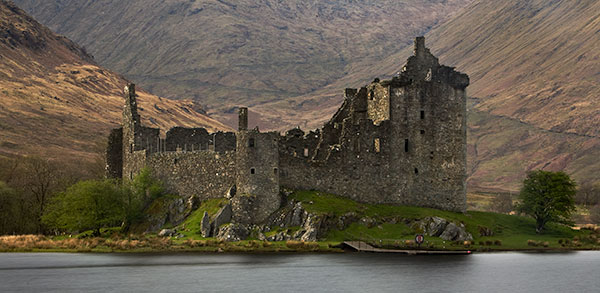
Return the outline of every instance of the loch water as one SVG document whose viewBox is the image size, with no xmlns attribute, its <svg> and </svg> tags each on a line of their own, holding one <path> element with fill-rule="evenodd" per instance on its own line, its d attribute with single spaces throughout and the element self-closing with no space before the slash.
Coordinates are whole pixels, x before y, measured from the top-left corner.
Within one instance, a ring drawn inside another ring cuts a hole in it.
<svg viewBox="0 0 600 293">
<path fill-rule="evenodd" d="M 389 254 L 352 253 L 338 254 L 163 254 L 73 254 L 51 253 L 0 253 L 0 292 L 600 292 L 600 251 L 584 251 L 567 253 L 485 253 L 469 255 L 441 256 L 413 256 Z"/>
</svg>

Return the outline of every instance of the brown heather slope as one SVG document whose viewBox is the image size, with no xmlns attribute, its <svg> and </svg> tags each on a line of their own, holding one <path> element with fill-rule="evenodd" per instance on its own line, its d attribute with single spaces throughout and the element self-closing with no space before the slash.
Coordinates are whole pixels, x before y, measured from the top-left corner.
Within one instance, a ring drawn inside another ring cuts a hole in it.
<svg viewBox="0 0 600 293">
<path fill-rule="evenodd" d="M 471 164 L 470 186 L 486 189 L 498 188 L 516 190 L 526 171 L 538 169 L 563 170 L 572 175 L 579 183 L 600 182 L 600 79 L 600 0 L 555 0 L 499 1 L 484 0 L 475 2 L 454 18 L 428 34 L 428 41 L 442 60 L 471 75 L 472 83 L 469 90 L 469 95 L 478 98 L 474 102 L 469 121 L 469 156 Z"/>
<path fill-rule="evenodd" d="M 283 128 L 296 124 L 284 117 L 305 105 L 298 105 L 294 97 L 312 92 L 360 69 L 372 65 L 385 56 L 398 52 L 416 35 L 425 33 L 431 26 L 444 20 L 473 0 L 373 0 L 361 1 L 339 0 L 194 0 L 103 0 L 16 0 L 15 2 L 54 30 L 69 37 L 88 48 L 100 63 L 135 80 L 153 93 L 168 97 L 188 97 L 204 103 L 212 116 L 233 126 L 236 120 L 233 108 L 242 104 L 252 107 L 266 102 L 284 100 L 294 106 L 281 113 L 278 109 L 261 108 L 261 128 Z M 286 125 L 281 127 L 281 118 Z"/>
<path fill-rule="evenodd" d="M 122 101 L 121 92 L 126 82 L 122 77 L 98 66 L 85 51 L 66 38 L 55 34 L 37 22 L 11 3 L 1 0 L 0 5 L 0 156 L 11 157 L 17 155 L 41 155 L 73 162 L 90 162 L 99 148 L 95 145 L 105 140 L 109 130 L 117 126 L 121 118 Z M 228 129 L 224 125 L 202 114 L 197 105 L 190 101 L 173 101 L 155 96 L 139 91 L 140 111 L 146 125 L 166 129 L 174 125 L 203 126 L 211 130 Z"/>
</svg>

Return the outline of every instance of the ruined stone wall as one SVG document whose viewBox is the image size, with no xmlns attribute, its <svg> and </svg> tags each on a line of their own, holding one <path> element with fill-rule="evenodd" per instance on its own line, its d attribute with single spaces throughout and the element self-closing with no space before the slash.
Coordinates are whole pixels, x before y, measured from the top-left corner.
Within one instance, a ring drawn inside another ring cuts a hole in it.
<svg viewBox="0 0 600 293">
<path fill-rule="evenodd" d="M 375 124 L 379 124 L 383 121 L 390 119 L 390 104 L 389 87 L 384 84 L 380 83 L 378 79 L 367 86 L 368 96 L 368 118 L 372 120 Z"/>
<path fill-rule="evenodd" d="M 270 214 L 280 208 L 281 202 L 279 180 L 279 151 L 278 149 L 279 133 L 261 133 L 256 130 L 251 130 L 247 131 L 241 130 L 237 134 L 236 167 L 237 167 L 236 178 L 237 193 L 232 200 L 232 206 L 234 217 L 234 221 L 240 223 L 253 224 L 262 222 L 266 220 Z"/>
<path fill-rule="evenodd" d="M 147 154 L 146 150 L 141 150 L 139 151 L 135 151 L 132 153 L 127 154 L 127 160 L 123 160 L 123 179 L 127 180 L 131 180 L 146 166 L 146 162 Z"/>
<path fill-rule="evenodd" d="M 122 151 L 123 145 L 123 128 L 115 128 L 117 129 L 112 129 L 109 135 L 106 153 L 106 178 L 123 178 L 123 155 Z"/>
<path fill-rule="evenodd" d="M 152 171 L 153 176 L 160 180 L 164 183 L 167 192 L 184 196 L 194 196 L 200 200 L 224 197 L 229 189 L 235 184 L 235 152 L 220 153 L 209 151 L 189 151 L 187 152 L 172 152 L 156 153 L 148 157 L 146 164 Z"/>
<path fill-rule="evenodd" d="M 211 139 L 213 146 L 213 150 L 220 153 L 228 152 L 236 150 L 236 134 L 232 132 L 224 132 L 218 131 L 220 132 L 213 133 Z"/>
<path fill-rule="evenodd" d="M 175 127 L 166 132 L 166 139 L 165 143 L 166 147 L 166 151 L 177 151 L 178 149 L 185 150 L 208 150 L 210 145 L 211 137 L 207 130 L 204 128 L 193 128 Z"/>
<path fill-rule="evenodd" d="M 210 134 L 205 128 L 192 128 L 174 127 L 166 133 L 165 145 L 166 151 L 187 151 L 210 150 L 220 152 L 235 151 L 235 146 L 236 142 L 235 133 L 231 132 L 218 132 Z"/>
</svg>

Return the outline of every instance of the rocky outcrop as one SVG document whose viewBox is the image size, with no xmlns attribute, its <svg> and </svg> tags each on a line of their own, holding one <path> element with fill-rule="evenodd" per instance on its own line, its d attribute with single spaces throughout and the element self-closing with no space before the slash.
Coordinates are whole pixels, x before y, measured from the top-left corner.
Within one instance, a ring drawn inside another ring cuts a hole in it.
<svg viewBox="0 0 600 293">
<path fill-rule="evenodd" d="M 472 235 L 466 231 L 464 224 L 457 224 L 450 222 L 443 218 L 437 217 L 428 217 L 414 223 L 413 228 L 419 232 L 425 233 L 429 236 L 438 237 L 448 241 L 468 241 L 473 240 Z"/>
<path fill-rule="evenodd" d="M 171 229 L 162 229 L 158 234 L 159 237 L 171 237 L 175 235 L 176 233 L 176 231 Z"/>
<path fill-rule="evenodd" d="M 196 203 L 194 197 L 190 197 L 186 199 L 179 197 L 163 197 L 155 200 L 146 211 L 146 218 L 142 226 L 145 226 L 144 232 L 150 233 L 154 233 L 161 230 L 161 229 L 167 222 L 175 226 L 181 224 L 190 214 L 195 207 Z"/>
<path fill-rule="evenodd" d="M 232 211 L 231 204 L 227 204 L 222 208 L 218 211 L 213 222 L 211 224 L 213 231 L 212 235 L 217 235 L 219 232 L 220 227 L 224 224 L 229 223 L 231 222 L 232 216 Z"/>
<path fill-rule="evenodd" d="M 203 237 L 210 237 L 211 233 L 212 227 L 208 213 L 205 210 L 201 223 L 201 233 Z"/>
<path fill-rule="evenodd" d="M 472 235 L 466 231 L 465 225 L 461 223 L 457 225 L 457 224 L 453 223 L 449 223 L 446 227 L 444 231 L 440 236 L 440 238 L 441 238 L 448 241 L 472 241 L 473 239 Z"/>
<path fill-rule="evenodd" d="M 249 228 L 242 224 L 235 224 L 231 223 L 221 227 L 218 231 L 216 238 L 220 240 L 227 241 L 240 241 L 246 239 L 250 233 Z"/>
</svg>

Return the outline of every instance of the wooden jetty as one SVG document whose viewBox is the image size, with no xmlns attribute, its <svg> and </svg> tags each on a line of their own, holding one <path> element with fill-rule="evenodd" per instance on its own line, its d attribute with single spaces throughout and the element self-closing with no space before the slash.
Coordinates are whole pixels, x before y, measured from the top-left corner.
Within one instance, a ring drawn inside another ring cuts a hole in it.
<svg viewBox="0 0 600 293">
<path fill-rule="evenodd" d="M 468 250 L 461 250 L 455 251 L 447 250 L 443 251 L 429 250 L 408 250 L 392 249 L 388 249 L 376 248 L 362 241 L 343 241 L 342 245 L 344 249 L 350 249 L 359 252 L 382 253 L 396 253 L 412 255 L 468 255 L 472 252 Z"/>
</svg>

